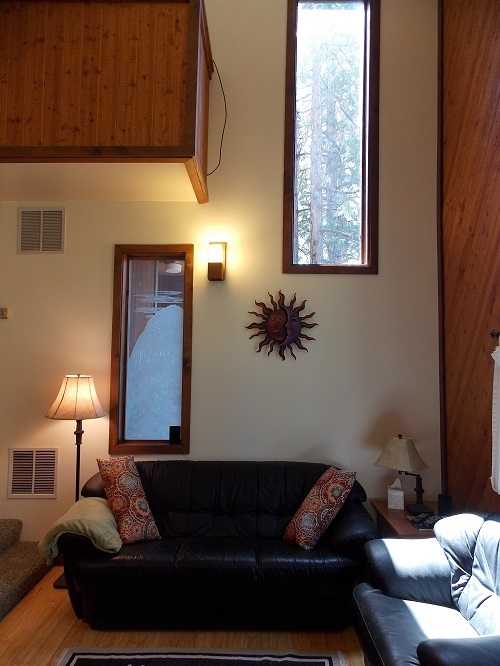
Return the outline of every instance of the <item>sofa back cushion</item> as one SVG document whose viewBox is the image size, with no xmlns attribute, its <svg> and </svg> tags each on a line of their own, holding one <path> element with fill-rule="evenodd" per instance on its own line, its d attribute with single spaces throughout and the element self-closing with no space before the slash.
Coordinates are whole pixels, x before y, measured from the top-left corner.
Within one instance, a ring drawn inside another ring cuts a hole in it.
<svg viewBox="0 0 500 666">
<path fill-rule="evenodd" d="M 202 535 L 213 536 L 250 536 L 282 538 L 289 522 L 314 484 L 330 465 L 319 463 L 280 461 L 217 461 L 163 460 L 159 461 L 138 461 L 136 465 L 156 523 L 162 537 Z M 84 496 L 99 495 L 101 486 L 98 475 L 87 482 L 82 490 Z M 356 480 L 347 501 L 364 502 L 367 494 Z"/>
<path fill-rule="evenodd" d="M 435 534 L 447 557 L 451 568 L 451 594 L 456 607 L 480 635 L 500 634 L 500 514 L 461 514 L 440 520 L 435 527 Z"/>
</svg>

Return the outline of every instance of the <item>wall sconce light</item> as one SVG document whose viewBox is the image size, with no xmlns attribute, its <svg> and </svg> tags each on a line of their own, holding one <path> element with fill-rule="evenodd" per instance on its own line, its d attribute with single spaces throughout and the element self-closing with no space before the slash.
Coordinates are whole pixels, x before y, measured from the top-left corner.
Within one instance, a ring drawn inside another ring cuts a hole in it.
<svg viewBox="0 0 500 666">
<path fill-rule="evenodd" d="M 209 242 L 208 259 L 208 281 L 223 281 L 225 278 L 226 256 L 226 242 Z"/>
</svg>

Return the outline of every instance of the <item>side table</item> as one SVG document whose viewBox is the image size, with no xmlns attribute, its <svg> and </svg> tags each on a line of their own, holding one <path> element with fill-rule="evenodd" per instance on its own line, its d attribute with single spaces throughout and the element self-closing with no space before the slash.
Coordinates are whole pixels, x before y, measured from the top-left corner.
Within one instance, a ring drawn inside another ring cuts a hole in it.
<svg viewBox="0 0 500 666">
<path fill-rule="evenodd" d="M 406 510 L 388 509 L 387 500 L 377 500 L 370 500 L 375 512 L 375 518 L 380 538 L 430 538 L 435 536 L 432 530 L 419 530 L 412 525 L 408 519 L 408 513 Z M 437 502 L 426 502 L 426 503 L 437 515 Z"/>
</svg>

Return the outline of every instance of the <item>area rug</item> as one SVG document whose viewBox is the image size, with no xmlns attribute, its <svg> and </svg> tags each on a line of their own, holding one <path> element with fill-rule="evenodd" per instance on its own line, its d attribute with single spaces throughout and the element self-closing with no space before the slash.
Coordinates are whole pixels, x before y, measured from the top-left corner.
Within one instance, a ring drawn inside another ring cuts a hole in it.
<svg viewBox="0 0 500 666">
<path fill-rule="evenodd" d="M 181 650 L 164 648 L 158 649 L 71 648 L 67 648 L 59 658 L 54 662 L 54 666 L 205 666 L 289 666 L 348 666 L 345 656 L 340 653 L 322 654 L 276 651 L 257 652 L 249 650 Z"/>
</svg>

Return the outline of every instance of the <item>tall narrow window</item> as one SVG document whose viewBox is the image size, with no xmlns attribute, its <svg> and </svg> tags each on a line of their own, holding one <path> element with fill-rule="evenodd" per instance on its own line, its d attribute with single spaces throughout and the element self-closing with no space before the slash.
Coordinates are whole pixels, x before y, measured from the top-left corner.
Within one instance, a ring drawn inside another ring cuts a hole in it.
<svg viewBox="0 0 500 666">
<path fill-rule="evenodd" d="M 193 245 L 116 245 L 115 249 L 110 402 L 110 453 L 189 453 L 193 260 Z"/>
<path fill-rule="evenodd" d="M 334 3 L 323 0 L 288 0 L 287 71 L 285 139 L 283 254 L 283 273 L 376 273 L 378 269 L 378 98 L 379 76 L 379 0 L 340 0 Z"/>
</svg>

